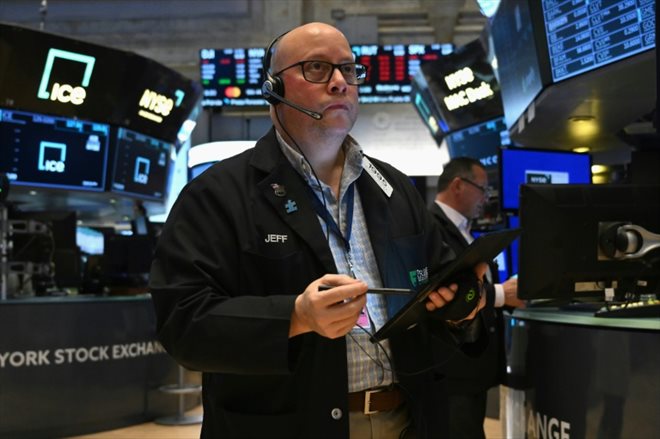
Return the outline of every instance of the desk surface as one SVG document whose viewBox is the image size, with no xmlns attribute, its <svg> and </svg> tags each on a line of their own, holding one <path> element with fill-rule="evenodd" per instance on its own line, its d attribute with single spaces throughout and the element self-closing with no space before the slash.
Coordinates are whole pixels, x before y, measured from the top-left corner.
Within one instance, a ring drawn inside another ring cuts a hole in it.
<svg viewBox="0 0 660 439">
<path fill-rule="evenodd" d="M 531 320 L 565 324 L 617 328 L 636 329 L 660 331 L 660 318 L 651 317 L 639 318 L 620 318 L 594 317 L 592 312 L 588 312 L 575 310 L 564 310 L 557 308 L 549 307 L 545 308 L 536 308 L 516 309 L 513 314 L 513 317 L 525 320 Z"/>
</svg>

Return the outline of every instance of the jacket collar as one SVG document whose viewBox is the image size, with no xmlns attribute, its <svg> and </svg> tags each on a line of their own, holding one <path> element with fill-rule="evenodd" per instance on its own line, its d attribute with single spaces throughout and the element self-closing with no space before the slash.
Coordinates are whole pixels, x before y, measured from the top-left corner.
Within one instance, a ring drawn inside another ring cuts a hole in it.
<svg viewBox="0 0 660 439">
<path fill-rule="evenodd" d="M 264 173 L 257 185 L 262 194 L 284 222 L 288 224 L 294 231 L 312 250 L 327 272 L 333 273 L 337 271 L 330 249 L 326 242 L 326 238 L 320 226 L 310 198 L 310 191 L 302 177 L 293 168 L 281 151 L 278 145 L 274 129 L 272 129 L 257 142 L 250 165 Z M 285 194 L 277 193 L 277 187 L 284 190 Z"/>
<path fill-rule="evenodd" d="M 454 236 L 458 241 L 467 245 L 467 241 L 458 228 L 450 219 L 443 210 L 437 203 L 433 202 L 430 208 L 430 210 L 434 217 L 439 220 L 442 224 L 444 229 Z"/>
</svg>

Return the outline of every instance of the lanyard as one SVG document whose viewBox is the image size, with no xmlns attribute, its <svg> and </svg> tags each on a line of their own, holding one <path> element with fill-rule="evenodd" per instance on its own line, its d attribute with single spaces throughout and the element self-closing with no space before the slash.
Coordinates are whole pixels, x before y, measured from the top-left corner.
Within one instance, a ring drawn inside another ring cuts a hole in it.
<svg viewBox="0 0 660 439">
<path fill-rule="evenodd" d="M 329 228 L 330 232 L 334 233 L 343 242 L 346 252 L 347 261 L 352 274 L 353 272 L 353 265 L 350 253 L 350 239 L 352 227 L 354 200 L 354 184 L 351 184 L 347 190 L 346 229 L 346 235 L 343 234 L 339 226 L 325 206 L 321 202 L 316 194 L 311 188 L 313 205 L 314 209 L 319 216 L 325 221 Z M 339 207 L 341 210 L 341 199 L 339 202 Z M 323 187 L 319 190 L 323 191 Z"/>
</svg>

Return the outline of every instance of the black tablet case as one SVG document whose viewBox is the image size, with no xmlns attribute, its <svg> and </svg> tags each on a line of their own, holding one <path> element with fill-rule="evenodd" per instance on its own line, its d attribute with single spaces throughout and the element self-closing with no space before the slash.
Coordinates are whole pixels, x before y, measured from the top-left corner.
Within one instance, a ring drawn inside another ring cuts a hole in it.
<svg viewBox="0 0 660 439">
<path fill-rule="evenodd" d="M 448 286 L 462 271 L 473 267 L 480 262 L 488 262 L 492 260 L 510 244 L 521 232 L 521 228 L 501 230 L 480 235 L 453 261 L 441 271 L 432 276 L 425 288 L 418 293 L 378 330 L 372 337 L 372 341 L 380 341 L 388 338 L 395 333 L 411 328 L 421 320 L 427 317 L 428 312 L 425 307 L 425 303 L 429 294 L 441 286 Z M 434 312 L 441 319 L 442 308 Z M 453 300 L 459 300 L 458 295 Z"/>
</svg>

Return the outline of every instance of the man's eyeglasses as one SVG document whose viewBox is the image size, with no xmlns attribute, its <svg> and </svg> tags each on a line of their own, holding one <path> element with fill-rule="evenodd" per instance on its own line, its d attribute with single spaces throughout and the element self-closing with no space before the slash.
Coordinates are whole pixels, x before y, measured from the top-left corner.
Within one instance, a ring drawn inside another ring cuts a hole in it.
<svg viewBox="0 0 660 439">
<path fill-rule="evenodd" d="M 488 187 L 479 185 L 473 181 L 469 179 L 463 177 L 459 177 L 461 181 L 462 181 L 472 186 L 480 191 L 484 196 L 488 197 L 491 193 L 491 189 Z"/>
<path fill-rule="evenodd" d="M 367 75 L 367 66 L 356 63 L 351 63 L 335 64 L 324 61 L 314 60 L 308 60 L 295 63 L 285 68 L 274 74 L 275 76 L 289 69 L 300 66 L 304 79 L 309 82 L 314 83 L 328 83 L 333 75 L 335 69 L 338 69 L 346 82 L 350 85 L 359 85 L 364 83 Z"/>
</svg>

